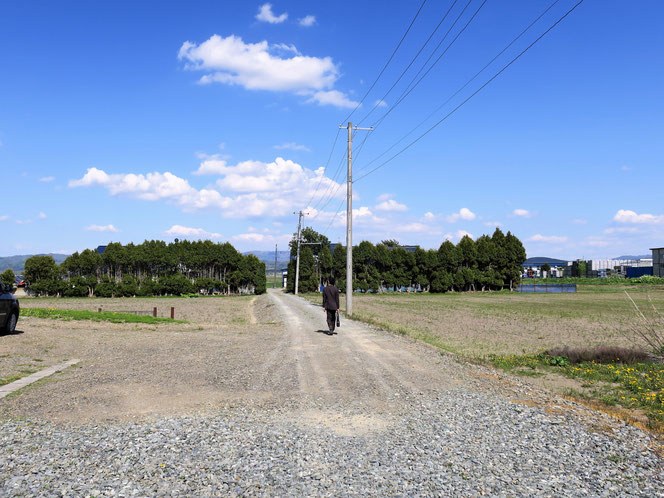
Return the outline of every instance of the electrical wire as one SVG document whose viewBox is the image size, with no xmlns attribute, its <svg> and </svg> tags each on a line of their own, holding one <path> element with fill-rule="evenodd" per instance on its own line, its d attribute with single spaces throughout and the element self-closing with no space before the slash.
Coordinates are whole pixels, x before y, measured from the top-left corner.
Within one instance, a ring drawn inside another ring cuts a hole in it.
<svg viewBox="0 0 664 498">
<path fill-rule="evenodd" d="M 420 6 L 404 34 L 389 58 L 372 84 L 355 108 L 351 112 L 342 122 L 347 122 L 348 120 L 361 105 L 372 90 L 381 77 L 392 60 L 415 22 L 425 4 L 426 4 L 427 0 L 423 0 Z"/>
<path fill-rule="evenodd" d="M 406 89 L 400 96 L 395 103 L 391 105 L 387 111 L 379 118 L 374 126 L 378 126 L 390 114 L 421 82 L 436 65 L 454 44 L 461 35 L 468 27 L 488 0 L 484 0 L 482 3 L 463 27 L 445 49 L 414 85 L 413 82 L 419 74 L 419 71 L 411 81 Z M 459 17 L 464 13 L 462 12 Z M 424 67 L 423 65 L 420 72 Z"/>
<path fill-rule="evenodd" d="M 362 171 L 382 157 L 413 133 L 439 111 L 455 97 L 460 93 L 503 54 L 531 28 L 535 24 L 554 7 L 560 0 L 554 0 L 550 5 L 521 32 L 514 38 L 496 55 L 468 80 L 446 100 L 432 111 L 429 115 L 416 126 L 386 150 L 361 168 L 358 169 L 358 172 Z"/>
<path fill-rule="evenodd" d="M 576 8 L 582 4 L 584 0 L 580 0 L 534 41 L 508 63 L 504 66 L 479 88 L 426 131 L 395 154 L 385 161 L 361 176 L 354 180 L 354 183 L 359 181 L 373 173 L 387 164 L 411 147 L 441 124 L 481 91 L 499 76 L 560 23 L 573 12 Z"/>
<path fill-rule="evenodd" d="M 307 204 L 307 206 L 310 206 L 320 187 L 326 171 L 329 164 L 335 148 L 340 133 L 340 129 L 338 129 L 329 155 L 320 178 L 318 184 L 316 188 L 313 192 L 311 198 Z"/>
<path fill-rule="evenodd" d="M 331 219 L 328 225 L 324 231 L 323 230 L 323 234 L 325 234 L 329 233 L 329 230 L 339 214 L 340 214 L 343 203 L 345 199 L 342 199 L 334 215 Z"/>
<path fill-rule="evenodd" d="M 456 4 L 458 0 L 453 0 L 453 2 L 441 19 L 435 28 L 413 58 L 385 94 L 378 100 L 376 102 L 372 108 L 359 122 L 360 124 L 365 121 L 384 100 L 399 82 L 410 68 L 433 37 L 445 20 L 453 8 Z M 469 0 L 466 6 L 467 7 L 472 0 Z"/>
</svg>

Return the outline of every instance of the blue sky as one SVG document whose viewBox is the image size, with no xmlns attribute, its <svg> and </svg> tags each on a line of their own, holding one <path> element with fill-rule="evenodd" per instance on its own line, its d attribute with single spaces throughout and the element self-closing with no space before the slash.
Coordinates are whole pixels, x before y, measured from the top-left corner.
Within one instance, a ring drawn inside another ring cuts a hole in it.
<svg viewBox="0 0 664 498">
<path fill-rule="evenodd" d="M 340 132 L 328 168 L 324 171 L 339 125 L 367 92 L 422 2 L 238 2 L 226 1 L 159 2 L 87 1 L 0 2 L 0 44 L 5 48 L 0 75 L 0 164 L 4 198 L 0 206 L 0 255 L 43 252 L 71 252 L 109 242 L 210 238 L 233 243 L 239 250 L 286 248 L 301 208 L 309 213 L 306 222 L 335 241 L 345 240 L 344 130 Z M 647 248 L 664 245 L 664 196 L 660 185 L 664 147 L 664 33 L 660 26 L 664 5 L 659 2 L 587 1 L 471 100 L 419 142 L 380 169 L 355 183 L 355 241 L 394 238 L 407 244 L 437 247 L 444 239 L 492 232 L 497 225 L 523 239 L 528 254 L 575 259 L 648 253 Z M 371 162 L 437 108 L 553 2 L 472 0 L 431 61 L 435 60 L 478 8 L 477 16 L 411 94 L 386 117 L 360 148 L 367 131 L 355 136 L 355 179 L 382 161 Z M 460 0 L 393 91 L 386 94 L 454 1 L 428 0 L 385 73 L 349 120 L 357 123 L 384 97 L 362 125 L 370 126 L 394 104 L 468 1 Z M 577 2 L 560 0 L 519 41 L 430 120 L 432 125 L 478 88 Z"/>
</svg>

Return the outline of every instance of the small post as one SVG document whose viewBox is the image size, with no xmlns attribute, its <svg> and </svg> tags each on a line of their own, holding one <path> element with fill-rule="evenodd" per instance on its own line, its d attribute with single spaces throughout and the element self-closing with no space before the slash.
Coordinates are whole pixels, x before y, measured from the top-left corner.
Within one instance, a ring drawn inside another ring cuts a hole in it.
<svg viewBox="0 0 664 498">
<path fill-rule="evenodd" d="M 174 307 L 171 307 L 170 312 L 171 310 L 171 319 L 174 319 Z"/>
<path fill-rule="evenodd" d="M 155 317 L 156 319 L 157 315 L 157 307 L 154 307 L 153 310 L 153 317 Z"/>
<path fill-rule="evenodd" d="M 102 312 L 102 308 L 100 306 L 98 309 L 99 314 L 100 313 Z"/>
</svg>

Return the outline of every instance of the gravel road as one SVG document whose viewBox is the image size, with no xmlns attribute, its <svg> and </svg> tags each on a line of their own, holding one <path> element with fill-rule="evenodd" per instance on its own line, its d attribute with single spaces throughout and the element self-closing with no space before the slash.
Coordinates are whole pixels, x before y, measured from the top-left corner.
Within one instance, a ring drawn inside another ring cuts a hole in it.
<svg viewBox="0 0 664 498">
<path fill-rule="evenodd" d="M 65 397 L 68 384 L 77 385 L 87 368 L 10 397 L 6 419 L 0 423 L 0 495 L 301 495 L 515 495 L 664 496 L 664 469 L 654 440 L 642 431 L 543 392 L 481 366 L 464 364 L 425 345 L 344 319 L 338 336 L 325 335 L 325 315 L 320 307 L 272 289 L 254 303 L 254 326 L 267 328 L 264 344 L 260 333 L 251 336 L 255 343 L 251 350 L 218 351 L 222 364 L 233 365 L 235 384 L 226 380 L 223 397 L 215 396 L 213 406 L 129 420 L 115 419 L 104 421 L 94 417 L 71 420 L 48 416 L 48 392 L 55 390 Z M 180 383 L 194 392 L 211 386 L 194 377 Z M 191 375 L 222 383 L 222 377 L 192 368 Z M 208 336 L 194 333 L 189 341 L 203 340 Z M 237 354 L 251 357 L 234 364 Z M 32 416 L 26 408 L 39 406 Z M 30 400 L 41 397 L 41 405 Z"/>
</svg>

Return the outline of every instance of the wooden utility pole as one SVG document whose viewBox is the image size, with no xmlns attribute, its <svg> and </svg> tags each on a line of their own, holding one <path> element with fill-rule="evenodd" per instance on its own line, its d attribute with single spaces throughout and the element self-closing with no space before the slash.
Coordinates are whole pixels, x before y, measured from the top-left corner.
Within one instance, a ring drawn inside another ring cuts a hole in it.
<svg viewBox="0 0 664 498">
<path fill-rule="evenodd" d="M 274 275 L 274 283 L 273 288 L 276 288 L 277 286 L 277 262 L 278 246 L 279 245 L 275 244 L 275 256 Z"/>
<path fill-rule="evenodd" d="M 353 277 L 352 272 L 353 265 L 352 264 L 352 150 L 353 130 L 362 130 L 373 131 L 373 126 L 369 128 L 365 128 L 353 127 L 352 123 L 348 122 L 347 126 L 348 134 L 347 169 L 347 216 L 346 239 L 347 248 L 346 275 L 346 316 L 352 316 L 352 301 L 353 285 L 352 281 Z M 342 124 L 340 128 L 344 127 Z"/>
<path fill-rule="evenodd" d="M 302 218 L 305 214 L 301 211 L 299 211 L 298 223 L 297 242 L 296 268 L 295 282 L 294 291 L 295 295 L 298 295 L 299 274 L 300 254 L 301 232 L 301 226 Z"/>
</svg>

